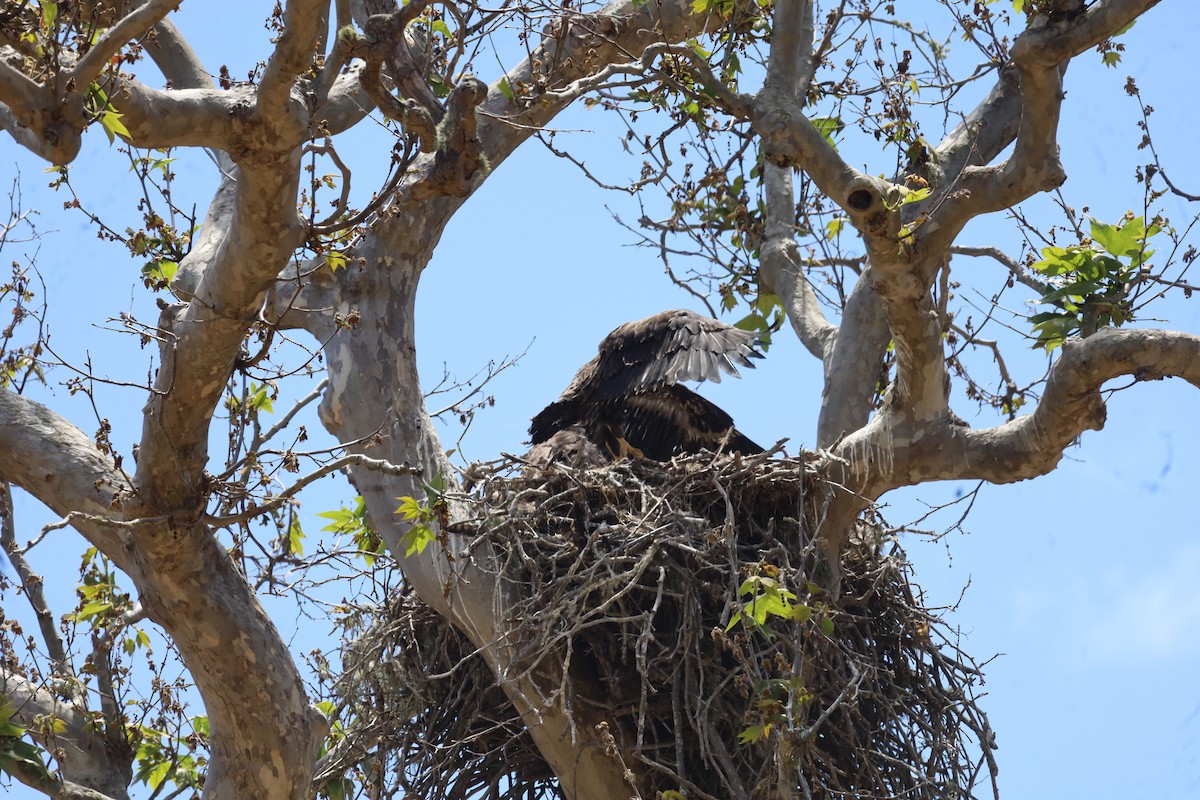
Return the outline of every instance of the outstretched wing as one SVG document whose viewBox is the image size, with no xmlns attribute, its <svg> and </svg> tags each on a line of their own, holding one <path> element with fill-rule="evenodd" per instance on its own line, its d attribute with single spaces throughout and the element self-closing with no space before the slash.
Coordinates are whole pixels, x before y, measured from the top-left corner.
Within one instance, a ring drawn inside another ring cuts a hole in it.
<svg viewBox="0 0 1200 800">
<path fill-rule="evenodd" d="M 755 347 L 758 335 L 685 310 L 672 310 L 620 326 L 602 341 L 591 375 L 586 376 L 592 399 L 599 400 L 630 395 L 649 388 L 689 381 L 720 381 L 722 373 L 739 377 L 738 366 L 754 368 L 751 359 L 764 357 Z"/>
</svg>

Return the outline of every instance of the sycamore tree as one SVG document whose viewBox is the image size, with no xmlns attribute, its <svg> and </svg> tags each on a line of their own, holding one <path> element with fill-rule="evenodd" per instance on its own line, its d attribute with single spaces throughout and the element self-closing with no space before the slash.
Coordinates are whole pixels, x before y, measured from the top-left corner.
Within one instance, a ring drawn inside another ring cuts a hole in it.
<svg viewBox="0 0 1200 800">
<path fill-rule="evenodd" d="M 1180 377 L 1200 386 L 1200 337 L 1131 323 L 1153 317 L 1148 304 L 1170 293 L 1190 294 L 1188 221 L 1163 218 L 1155 204 L 1166 191 L 1182 195 L 1154 154 L 1148 121 L 1142 195 L 1122 219 L 1091 219 L 1061 201 L 1059 219 L 1026 217 L 1020 204 L 1067 181 L 1057 140 L 1068 64 L 1081 55 L 1120 63 L 1122 33 L 1156 3 L 1151 0 L 930 2 L 936 20 L 910 21 L 908 4 L 876 2 L 617 0 L 609 4 L 288 1 L 266 10 L 273 43 L 246 77 L 200 60 L 170 16 L 181 2 L 142 2 L 10 2 L 0 10 L 0 119 L 9 138 L 51 168 L 67 213 L 84 214 L 101 238 L 128 246 L 159 309 L 158 320 L 118 317 L 146 355 L 141 438 L 129 453 L 111 443 L 102 406 L 95 422 L 65 418 L 32 396 L 39 381 L 65 380 L 68 390 L 97 399 L 102 363 L 59 365 L 38 325 L 39 287 L 32 245 L 17 256 L 3 295 L 14 321 L 4 332 L 0 479 L 45 504 L 62 522 L 23 538 L 8 489 L 0 500 L 3 545 L 16 577 L 4 600 L 30 603 L 37 631 L 6 622 L 0 661 L 0 767 L 8 777 L 53 797 L 206 796 L 216 797 L 403 796 L 406 765 L 377 756 L 382 732 L 357 737 L 328 686 L 340 667 L 318 657 L 303 666 L 259 601 L 270 594 L 310 603 L 321 585 L 349 573 L 368 584 L 391 552 L 407 590 L 462 637 L 459 655 L 481 659 L 497 701 L 509 704 L 546 770 L 530 784 L 551 797 L 819 796 L 793 755 L 858 691 L 859 674 L 820 707 L 794 676 L 780 683 L 787 711 L 741 729 L 741 741 L 702 741 L 704 770 L 684 771 L 687 754 L 674 752 L 660 764 L 604 719 L 603 704 L 559 691 L 550 678 L 571 672 L 570 651 L 540 653 L 535 671 L 509 636 L 526 588 L 502 578 L 505 549 L 477 546 L 477 511 L 462 492 L 481 481 L 481 467 L 458 472 L 432 424 L 441 387 L 422 386 L 416 364 L 416 288 L 449 220 L 519 145 L 536 136 L 571 161 L 570 146 L 552 133 L 554 116 L 577 100 L 624 120 L 643 169 L 627 186 L 647 204 L 637 232 L 660 249 L 674 279 L 697 300 L 770 337 L 795 334 L 824 369 L 817 431 L 784 431 L 820 451 L 821 479 L 807 527 L 823 564 L 804 585 L 805 606 L 770 564 L 749 575 L 743 594 L 777 600 L 778 615 L 833 636 L 822 610 L 838 600 L 840 565 L 875 503 L 896 488 L 952 478 L 1009 483 L 1050 473 L 1080 434 L 1104 425 L 1106 381 Z M 126 229 L 74 191 L 70 172 L 84 136 L 109 136 L 114 170 L 134 172 L 142 191 L 128 200 L 141 222 Z M 360 499 L 330 514 L 332 533 L 306 555 L 295 514 L 299 491 L 334 472 L 346 472 Z M 85 540 L 76 607 L 57 608 L 30 562 L 35 548 L 55 548 L 71 528 Z M 1019 252 L 957 245 L 972 219 L 1007 213 L 1028 244 Z M 198 151 L 210 160 L 218 184 L 210 199 L 173 194 L 173 161 Z M 771 739 L 772 784 L 742 784 L 732 754 Z M 338 145 L 362 125 L 387 132 L 370 164 L 354 171 Z M 995 282 L 975 317 L 957 297 L 965 260 Z M 949 406 L 955 385 L 995 415 L 994 425 L 970 427 Z M 299 413 L 314 404 L 336 447 L 307 450 Z M 1045 373 L 1023 376 L 1007 368 L 1006 346 L 1047 352 Z M 346 664 L 387 662 L 370 629 L 346 651 Z M 3 230 L 5 249 L 22 247 L 31 219 L 16 208 Z M 874 143 L 862 170 L 845 155 L 855 138 Z M 889 757 L 915 775 L 927 753 Z M 789 734 L 792 709 L 808 705 L 814 714 Z M 450 408 L 467 416 L 478 388 Z M 292 411 L 273 408 L 281 393 L 298 399 Z M 476 790 L 504 796 L 500 777 Z M 157 636 L 181 666 L 167 669 Z M 987 750 L 987 726 L 972 728 Z M 968 793 L 975 775 L 954 779 Z"/>
</svg>

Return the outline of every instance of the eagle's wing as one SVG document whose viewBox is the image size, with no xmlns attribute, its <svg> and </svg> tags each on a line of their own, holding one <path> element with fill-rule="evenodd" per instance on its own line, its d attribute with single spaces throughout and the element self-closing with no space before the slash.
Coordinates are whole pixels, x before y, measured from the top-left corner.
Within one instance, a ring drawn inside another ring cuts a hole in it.
<svg viewBox="0 0 1200 800">
<path fill-rule="evenodd" d="M 751 359 L 763 357 L 756 347 L 757 335 L 686 310 L 673 310 L 617 327 L 602 343 L 590 375 L 585 376 L 582 369 L 573 386 L 584 377 L 588 383 L 588 395 L 597 400 L 629 395 L 653 387 L 688 381 L 720 381 L 722 373 L 739 376 L 737 366 L 754 367 Z"/>
<path fill-rule="evenodd" d="M 713 403 L 682 385 L 668 385 L 636 393 L 605 405 L 598 413 L 608 418 L 613 429 L 620 429 L 627 444 L 654 460 L 664 461 L 681 452 L 693 453 L 703 449 L 715 451 L 723 448 L 726 452 L 735 451 L 748 455 L 763 452 L 762 448 L 736 429 L 729 414 Z M 600 442 L 603 446 L 613 449 L 607 442 Z"/>
</svg>

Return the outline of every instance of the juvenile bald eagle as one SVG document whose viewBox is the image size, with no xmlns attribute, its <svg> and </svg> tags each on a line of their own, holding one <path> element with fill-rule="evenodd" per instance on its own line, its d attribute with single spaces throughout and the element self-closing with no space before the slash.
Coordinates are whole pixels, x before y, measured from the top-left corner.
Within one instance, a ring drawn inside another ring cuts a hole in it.
<svg viewBox="0 0 1200 800">
<path fill-rule="evenodd" d="M 686 310 L 672 310 L 617 327 L 599 344 L 599 354 L 580 369 L 561 397 L 534 417 L 529 430 L 533 446 L 529 459 L 539 463 L 562 459 L 559 451 L 569 446 L 566 460 L 586 466 L 602 460 L 637 454 L 662 462 L 677 454 L 721 449 L 750 455 L 764 450 L 734 428 L 732 418 L 722 409 L 680 384 L 684 381 L 720 381 L 722 373 L 739 377 L 737 366 L 753 367 L 752 358 L 763 358 L 755 346 L 758 336 Z"/>
</svg>

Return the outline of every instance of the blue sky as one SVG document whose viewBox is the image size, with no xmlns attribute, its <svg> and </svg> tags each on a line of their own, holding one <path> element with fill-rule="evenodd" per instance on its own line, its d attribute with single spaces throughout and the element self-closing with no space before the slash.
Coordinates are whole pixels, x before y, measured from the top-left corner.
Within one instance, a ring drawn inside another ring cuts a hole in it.
<svg viewBox="0 0 1200 800">
<path fill-rule="evenodd" d="M 1200 693 L 1193 676 L 1200 659 L 1200 537 L 1196 536 L 1193 507 L 1200 478 L 1194 388 L 1168 380 L 1114 393 L 1105 430 L 1086 434 L 1053 475 L 1008 487 L 984 486 L 963 529 L 935 542 L 914 534 L 902 538 L 932 605 L 960 604 L 948 619 L 962 630 L 965 650 L 988 663 L 985 708 L 997 733 L 1002 797 L 1181 800 L 1200 796 Z M 529 351 L 490 387 L 498 403 L 478 417 L 463 444 L 467 459 L 521 451 L 529 417 L 559 393 L 602 336 L 622 322 L 689 302 L 665 277 L 654 252 L 631 246 L 632 236 L 609 218 L 607 207 L 632 222 L 638 211 L 628 198 L 602 191 L 532 141 L 501 167 L 451 224 L 420 287 L 418 330 L 423 369 L 431 382 L 446 368 L 463 377 L 490 360 Z M 1191 157 L 1200 115 L 1181 77 L 1191 73 L 1200 13 L 1192 3 L 1163 3 L 1128 33 L 1123 63 L 1107 71 L 1091 53 L 1070 66 L 1061 138 L 1069 202 L 1109 221 L 1142 202 L 1131 169 L 1146 156 L 1135 151 L 1137 105 L 1122 92 L 1125 75 L 1134 75 L 1154 113 L 1156 144 L 1179 185 L 1200 192 L 1200 169 Z M 68 361 L 79 363 L 89 354 L 111 376 L 134 381 L 147 375 L 147 355 L 128 336 L 104 331 L 106 319 L 131 309 L 148 322 L 155 317 L 137 279 L 138 267 L 118 246 L 101 246 L 82 216 L 57 213 L 64 198 L 44 190 L 43 168 L 7 139 L 0 139 L 0 166 L 21 172 L 25 206 L 43 208 L 40 265 L 50 303 L 51 345 Z M 761 444 L 789 436 L 793 449 L 811 441 L 819 402 L 820 366 L 794 341 L 781 335 L 758 370 L 701 391 L 731 412 L 741 429 Z M 268 34 L 243 3 L 184 4 L 181 26 L 199 25 L 194 41 L 212 70 L 226 62 L 237 76 L 266 45 Z M 555 123 L 574 134 L 558 139 L 613 179 L 635 175 L 638 165 L 617 147 L 618 129 L 599 113 L 573 110 Z M 73 173 L 90 205 L 111 210 L 124 203 L 132 186 L 125 163 L 95 131 Z M 938 483 L 885 496 L 887 519 L 901 525 L 975 486 Z M 124 389 L 101 391 L 102 412 L 113 421 L 115 444 L 126 451 L 139 434 L 142 395 Z M 971 225 L 961 243 L 1017 247 L 1013 226 L 1000 214 Z M 204 157 L 179 161 L 180 188 L 203 209 L 213 170 Z M 1173 299 L 1143 323 L 1200 332 L 1200 306 Z M 89 433 L 97 427 L 87 402 L 56 385 L 45 399 Z M 61 531 L 68 559 L 38 563 L 68 593 L 82 540 Z M 345 483 L 324 481 L 305 495 L 306 511 L 315 514 L 349 498 Z M 996 279 L 988 263 L 959 260 L 955 274 L 989 287 Z M 18 504 L 17 521 L 29 535 L 48 518 L 27 498 Z M 1041 357 L 1017 344 L 1010 364 L 1027 376 L 1042 368 Z M 386 153 L 363 149 L 353 155 L 364 173 L 386 166 Z M 957 506 L 924 524 L 940 531 L 962 513 Z M 245 23 L 220 29 L 218 10 L 249 15 Z M 863 153 L 868 172 L 890 172 L 890 160 Z M 1176 224 L 1187 222 L 1184 204 L 1169 203 Z M 955 410 L 971 419 L 974 407 L 960 396 Z M 50 374 L 55 385 L 71 375 L 61 368 Z M 495 79 L 489 64 L 479 64 L 481 78 Z M 277 619 L 287 636 L 293 619 Z"/>
</svg>

